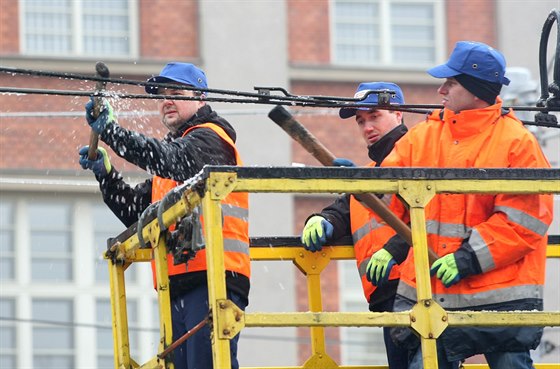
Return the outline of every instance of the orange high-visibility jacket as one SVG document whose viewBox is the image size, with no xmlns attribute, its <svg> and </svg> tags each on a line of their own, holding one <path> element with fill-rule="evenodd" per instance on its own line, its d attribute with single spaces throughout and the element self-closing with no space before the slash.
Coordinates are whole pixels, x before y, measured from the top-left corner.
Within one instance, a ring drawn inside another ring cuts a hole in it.
<svg viewBox="0 0 560 369">
<path fill-rule="evenodd" d="M 500 303 L 528 298 L 542 300 L 546 257 L 547 231 L 552 219 L 552 195 L 464 194 L 439 194 L 434 197 L 426 207 L 428 244 L 440 257 L 456 251 L 465 238 L 474 251 L 482 273 L 465 278 L 448 289 L 435 277 L 431 279 L 434 299 L 445 308 L 462 308 Z M 550 168 L 549 164 L 535 138 L 511 112 L 503 114 L 499 98 L 498 103 L 484 109 L 468 110 L 456 114 L 447 110 L 433 112 L 426 121 L 415 126 L 396 145 L 392 152 L 383 163 L 384 167 L 398 166 L 406 167 L 485 168 Z M 397 293 L 412 300 L 416 300 L 415 277 L 413 255 L 411 251 L 408 258 L 401 266 L 401 282 Z M 394 206 L 398 208 L 403 206 L 393 201 Z"/>
<path fill-rule="evenodd" d="M 232 192 L 221 201 L 223 223 L 224 255 L 225 270 L 243 274 L 250 279 L 249 239 L 248 232 L 248 193 Z M 173 257 L 170 253 L 167 257 L 169 276 L 191 272 L 207 270 L 205 249 L 200 249 L 194 258 L 185 263 L 176 265 L 173 264 Z M 173 188 L 180 184 L 173 180 L 154 176 L 152 187 L 152 203 L 161 199 Z M 207 123 L 194 126 L 186 130 L 183 137 L 196 128 L 210 128 L 235 150 L 237 166 L 242 165 L 242 161 L 234 143 L 222 128 L 212 123 Z M 155 264 L 152 260 L 152 269 L 154 273 L 154 284 L 155 282 Z M 200 223 L 204 229 L 203 218 L 200 214 Z"/>
<path fill-rule="evenodd" d="M 352 195 L 350 198 L 350 213 L 351 229 L 357 266 L 362 284 L 366 300 L 370 303 L 370 297 L 376 288 L 366 277 L 366 268 L 371 257 L 376 251 L 380 250 L 383 246 L 396 233 L 393 229 L 387 226 L 383 227 L 385 223 L 378 215 L 368 208 L 363 205 Z M 389 280 L 399 279 L 400 274 L 399 269 L 399 265 L 394 265 L 389 276 Z M 387 203 L 390 203 L 392 195 L 384 195 L 382 200 Z M 374 167 L 376 163 L 372 163 L 368 166 Z"/>
</svg>

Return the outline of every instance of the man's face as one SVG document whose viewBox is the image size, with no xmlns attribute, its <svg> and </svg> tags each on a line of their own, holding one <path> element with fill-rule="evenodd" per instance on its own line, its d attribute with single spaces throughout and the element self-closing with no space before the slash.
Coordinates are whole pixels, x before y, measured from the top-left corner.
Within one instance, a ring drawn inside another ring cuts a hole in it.
<svg viewBox="0 0 560 369">
<path fill-rule="evenodd" d="M 477 98 L 453 78 L 447 78 L 445 82 L 438 88 L 438 93 L 442 95 L 442 103 L 445 108 L 457 113 L 466 110 L 481 108 L 481 100 Z"/>
<path fill-rule="evenodd" d="M 363 137 L 368 147 L 379 140 L 386 134 L 400 124 L 402 120 L 402 112 L 396 111 L 390 111 L 383 109 L 378 110 L 374 109 L 368 110 L 356 110 L 356 121 Z"/>
<path fill-rule="evenodd" d="M 158 108 L 163 124 L 168 128 L 170 132 L 176 132 L 184 122 L 190 119 L 201 107 L 205 105 L 205 101 L 189 100 L 173 100 L 172 96 L 194 96 L 194 91 L 184 90 L 165 89 L 161 88 L 158 92 L 158 94 L 171 96 L 167 99 L 161 100 L 158 101 Z"/>
</svg>

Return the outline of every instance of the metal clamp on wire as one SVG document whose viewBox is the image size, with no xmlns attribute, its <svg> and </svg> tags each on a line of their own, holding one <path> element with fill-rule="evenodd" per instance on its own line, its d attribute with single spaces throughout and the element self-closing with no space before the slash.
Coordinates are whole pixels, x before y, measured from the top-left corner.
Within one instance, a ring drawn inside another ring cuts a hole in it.
<svg viewBox="0 0 560 369">
<path fill-rule="evenodd" d="M 142 213 L 137 223 L 137 236 L 139 240 L 140 248 L 148 248 L 147 244 L 144 239 L 143 234 L 144 223 L 146 219 L 147 218 L 154 213 L 155 207 L 159 205 L 159 201 L 149 205 Z"/>
</svg>

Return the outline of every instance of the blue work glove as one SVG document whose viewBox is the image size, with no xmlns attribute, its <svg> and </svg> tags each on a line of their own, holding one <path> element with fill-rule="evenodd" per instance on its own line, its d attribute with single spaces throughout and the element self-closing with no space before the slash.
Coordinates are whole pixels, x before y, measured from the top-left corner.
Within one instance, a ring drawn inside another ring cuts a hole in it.
<svg viewBox="0 0 560 369">
<path fill-rule="evenodd" d="M 89 169 L 93 171 L 96 176 L 100 177 L 104 177 L 110 172 L 112 168 L 107 151 L 104 148 L 100 147 L 97 150 L 97 159 L 93 160 L 88 160 L 88 152 L 89 146 L 83 146 L 79 151 L 80 156 L 79 161 L 80 164 L 83 169 Z"/>
<path fill-rule="evenodd" d="M 366 268 L 366 276 L 367 280 L 371 282 L 375 286 L 381 286 L 388 281 L 389 276 L 392 268 L 396 263 L 396 262 L 392 255 L 386 250 L 382 248 L 378 251 L 372 255 L 370 259 Z"/>
<path fill-rule="evenodd" d="M 437 278 L 441 280 L 445 287 L 449 287 L 459 282 L 461 278 L 454 254 L 452 253 L 444 256 L 436 260 L 433 264 L 430 270 L 431 277 L 432 276 L 436 275 Z"/>
<path fill-rule="evenodd" d="M 104 131 L 107 125 L 116 123 L 112 107 L 104 98 L 103 101 L 103 106 L 101 107 L 99 116 L 95 119 L 93 114 L 94 110 L 94 101 L 92 97 L 89 102 L 85 105 L 86 115 L 86 119 L 88 123 L 92 129 L 95 133 L 100 134 Z"/>
<path fill-rule="evenodd" d="M 302 233 L 301 240 L 305 247 L 305 249 L 314 252 L 322 250 L 322 247 L 331 236 L 332 238 L 333 230 L 333 225 L 329 222 L 322 216 L 315 215 L 310 218 L 306 223 Z"/>
<path fill-rule="evenodd" d="M 351 160 L 343 158 L 337 158 L 333 160 L 332 166 L 347 167 L 356 167 L 356 166 Z"/>
</svg>

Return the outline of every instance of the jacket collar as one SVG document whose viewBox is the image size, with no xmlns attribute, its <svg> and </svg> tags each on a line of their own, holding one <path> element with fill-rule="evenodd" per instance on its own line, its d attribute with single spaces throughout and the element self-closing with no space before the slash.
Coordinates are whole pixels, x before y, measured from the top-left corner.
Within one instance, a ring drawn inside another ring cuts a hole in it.
<svg viewBox="0 0 560 369">
<path fill-rule="evenodd" d="M 396 142 L 408 131 L 407 127 L 403 124 L 399 124 L 398 126 L 394 128 L 386 134 L 379 140 L 368 147 L 368 155 L 376 164 L 378 167 L 385 158 L 392 150 Z"/>
<path fill-rule="evenodd" d="M 447 109 L 443 109 L 440 113 L 440 117 L 451 133 L 452 137 L 461 138 L 472 136 L 484 131 L 489 127 L 496 123 L 499 118 L 502 114 L 502 100 L 498 97 L 496 104 L 480 109 L 465 110 L 458 113 L 455 113 Z"/>
</svg>

